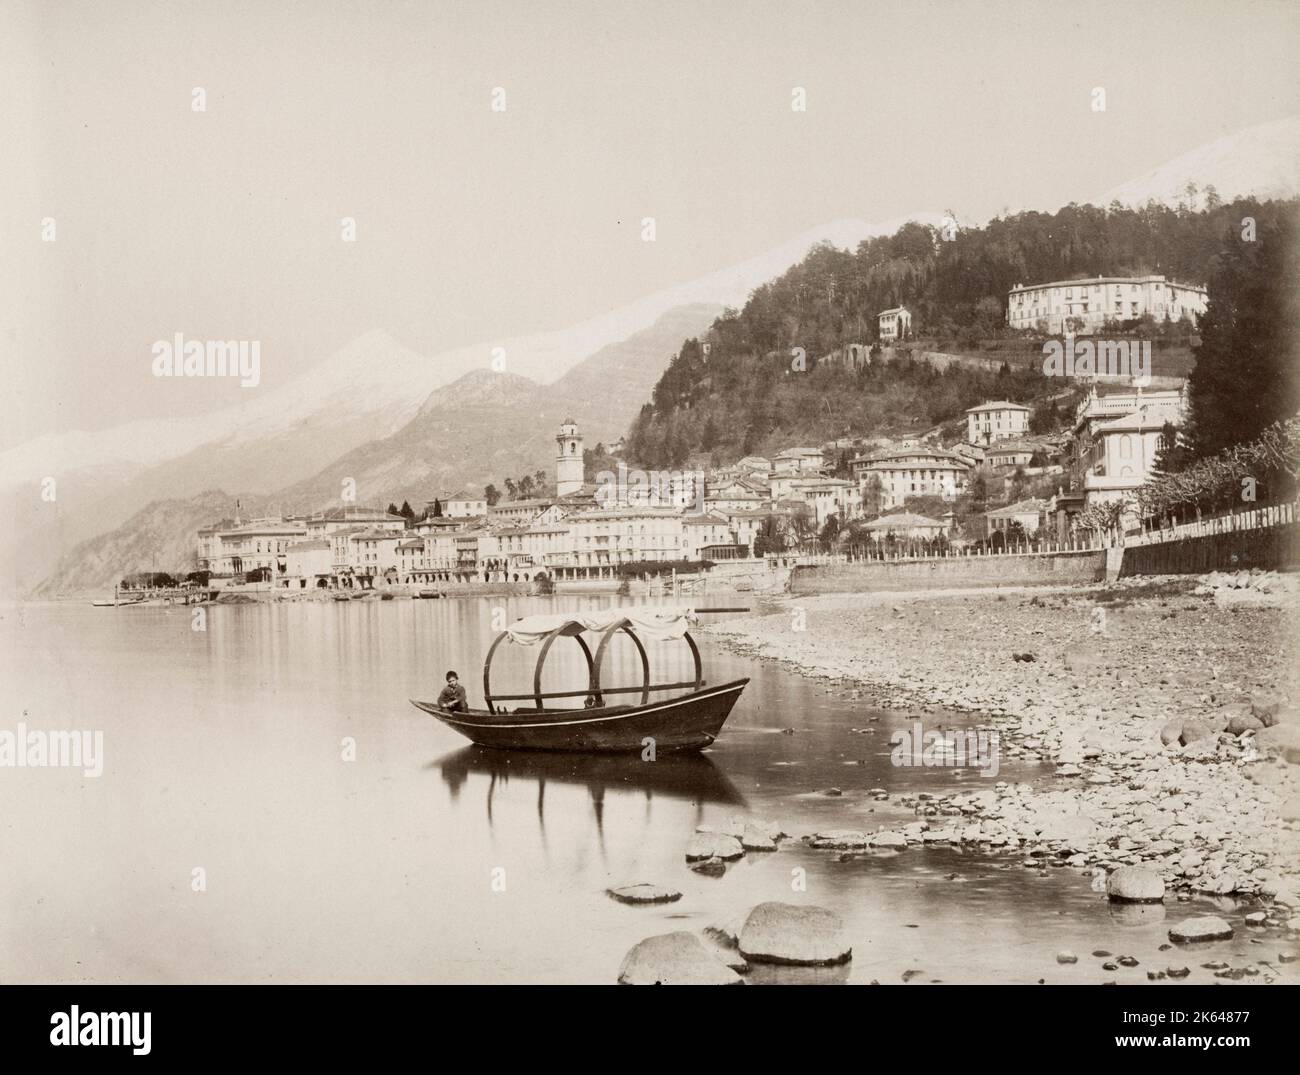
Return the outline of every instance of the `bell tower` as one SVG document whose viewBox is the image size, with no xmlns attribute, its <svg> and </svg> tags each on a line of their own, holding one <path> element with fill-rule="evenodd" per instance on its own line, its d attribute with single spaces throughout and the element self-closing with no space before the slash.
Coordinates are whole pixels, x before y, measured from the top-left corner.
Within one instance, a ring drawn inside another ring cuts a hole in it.
<svg viewBox="0 0 1300 1075">
<path fill-rule="evenodd" d="M 581 492 L 584 482 L 583 439 L 576 425 L 571 418 L 566 418 L 556 438 L 557 444 L 556 471 L 556 494 L 561 497 Z"/>
</svg>

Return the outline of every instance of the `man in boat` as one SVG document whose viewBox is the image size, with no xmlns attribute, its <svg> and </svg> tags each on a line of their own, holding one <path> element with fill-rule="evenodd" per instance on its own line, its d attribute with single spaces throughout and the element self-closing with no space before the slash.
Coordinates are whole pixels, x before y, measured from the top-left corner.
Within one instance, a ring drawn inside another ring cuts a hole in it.
<svg viewBox="0 0 1300 1075">
<path fill-rule="evenodd" d="M 446 674 L 446 685 L 439 694 L 436 704 L 442 709 L 449 712 L 466 712 L 469 708 L 465 689 L 459 684 L 457 672 L 449 670 Z"/>
</svg>

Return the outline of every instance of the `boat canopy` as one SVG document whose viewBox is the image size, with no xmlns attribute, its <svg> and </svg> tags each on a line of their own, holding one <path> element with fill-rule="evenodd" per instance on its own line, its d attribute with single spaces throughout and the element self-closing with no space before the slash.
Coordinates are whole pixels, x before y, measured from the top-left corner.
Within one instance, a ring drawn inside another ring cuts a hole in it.
<svg viewBox="0 0 1300 1075">
<path fill-rule="evenodd" d="M 539 614 L 522 618 L 506 628 L 505 634 L 514 642 L 523 645 L 534 645 L 557 633 L 565 637 L 578 635 L 586 631 L 605 632 L 621 624 L 629 625 L 638 635 L 653 641 L 670 641 L 685 638 L 689 628 L 698 624 L 697 613 L 691 608 L 648 606 L 632 606 L 579 613 Z"/>
</svg>

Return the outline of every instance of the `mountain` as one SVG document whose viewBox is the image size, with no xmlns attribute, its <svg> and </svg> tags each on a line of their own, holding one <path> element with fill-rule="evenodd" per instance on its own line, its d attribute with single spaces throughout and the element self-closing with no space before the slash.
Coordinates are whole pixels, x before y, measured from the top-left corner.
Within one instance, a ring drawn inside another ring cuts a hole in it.
<svg viewBox="0 0 1300 1075">
<path fill-rule="evenodd" d="M 134 571 L 192 569 L 196 531 L 207 523 L 235 515 L 236 498 L 223 492 L 211 490 L 189 498 L 160 500 L 151 503 L 136 513 L 125 525 L 81 543 L 66 554 L 37 592 L 42 596 L 53 596 L 63 593 L 110 590 L 125 575 Z M 266 509 L 267 503 L 244 495 L 241 506 L 246 514 L 255 515 Z"/>
<path fill-rule="evenodd" d="M 645 330 L 596 352 L 549 386 L 511 373 L 476 370 L 431 394 L 412 420 L 399 431 L 350 451 L 310 478 L 277 491 L 277 498 L 287 505 L 313 509 L 334 502 L 346 477 L 355 480 L 358 498 L 370 502 L 409 501 L 418 507 L 444 489 L 465 484 L 481 486 L 541 469 L 553 475 L 556 431 L 565 418 L 574 418 L 588 447 L 614 440 L 626 430 L 683 339 L 703 333 L 723 309 L 718 305 L 695 304 L 670 311 Z"/>
<path fill-rule="evenodd" d="M 408 499 L 417 509 L 441 490 L 467 483 L 482 484 L 543 469 L 553 474 L 555 434 L 563 418 L 574 417 L 590 446 L 621 436 L 683 338 L 701 334 L 724 309 L 718 305 L 696 304 L 668 311 L 648 328 L 593 353 L 550 386 L 512 373 L 478 369 L 430 393 L 407 423 L 396 431 L 351 447 L 323 469 L 318 464 L 337 453 L 322 449 L 313 474 L 272 489 L 242 494 L 245 516 L 262 511 L 312 511 L 337 504 L 344 479 L 352 479 L 358 502 L 383 504 Z M 158 496 L 102 534 L 83 538 L 53 563 L 37 592 L 48 597 L 61 592 L 106 589 L 124 574 L 156 564 L 161 571 L 187 567 L 192 561 L 195 530 L 200 526 L 233 513 L 234 497 L 208 490 L 189 497 Z M 148 471 L 149 486 L 179 479 L 178 460 Z M 134 485 L 141 489 L 147 479 L 137 476 Z M 249 477 L 247 462 L 237 471 Z M 201 450 L 193 462 L 201 465 Z"/>
<path fill-rule="evenodd" d="M 1190 208 L 1204 208 L 1206 187 L 1213 186 L 1222 201 L 1248 196 L 1262 199 L 1286 199 L 1300 194 L 1300 116 L 1256 125 L 1212 141 L 1172 160 L 1103 194 L 1094 204 L 1108 207 L 1114 200 L 1126 205 L 1141 206 L 1151 200 L 1173 206 L 1188 201 L 1187 187 L 1191 182 L 1199 191 Z"/>
</svg>

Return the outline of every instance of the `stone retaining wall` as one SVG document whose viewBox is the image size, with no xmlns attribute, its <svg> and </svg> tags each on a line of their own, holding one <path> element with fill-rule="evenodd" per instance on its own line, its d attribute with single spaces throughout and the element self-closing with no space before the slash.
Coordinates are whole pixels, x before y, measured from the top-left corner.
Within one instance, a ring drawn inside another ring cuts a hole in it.
<svg viewBox="0 0 1300 1075">
<path fill-rule="evenodd" d="M 1010 585 L 1058 585 L 1104 581 L 1106 568 L 1105 549 L 1081 552 L 997 555 L 805 566 L 796 567 L 792 575 L 790 593 L 797 594 L 937 589 Z"/>
</svg>

